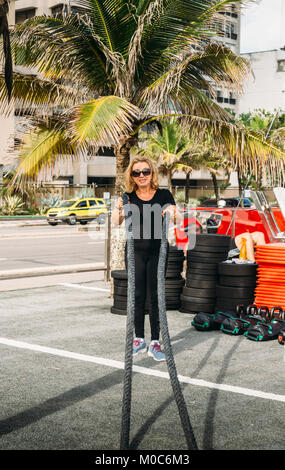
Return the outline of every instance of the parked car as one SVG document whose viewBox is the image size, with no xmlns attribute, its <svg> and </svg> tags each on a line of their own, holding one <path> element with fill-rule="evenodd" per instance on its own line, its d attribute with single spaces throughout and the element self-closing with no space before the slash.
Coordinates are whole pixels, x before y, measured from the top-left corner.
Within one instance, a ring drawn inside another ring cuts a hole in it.
<svg viewBox="0 0 285 470">
<path fill-rule="evenodd" d="M 66 223 L 72 225 L 76 224 L 77 221 L 83 225 L 95 219 L 101 224 L 105 222 L 107 212 L 107 208 L 104 199 L 100 198 L 85 198 L 81 199 L 73 199 L 62 201 L 59 206 L 49 209 L 47 213 L 47 220 L 48 224 L 55 226 L 59 223 Z"/>
<path fill-rule="evenodd" d="M 238 205 L 242 206 L 240 202 L 240 198 L 238 197 L 234 197 L 236 198 L 222 198 L 218 201 L 218 204 L 216 199 L 209 199 L 202 202 L 199 206 L 200 207 L 219 207 L 219 204 L 224 207 L 237 207 Z M 252 207 L 252 202 L 247 198 L 243 198 L 243 203 L 243 207 Z M 220 203 L 225 200 L 225 204 Z"/>
</svg>

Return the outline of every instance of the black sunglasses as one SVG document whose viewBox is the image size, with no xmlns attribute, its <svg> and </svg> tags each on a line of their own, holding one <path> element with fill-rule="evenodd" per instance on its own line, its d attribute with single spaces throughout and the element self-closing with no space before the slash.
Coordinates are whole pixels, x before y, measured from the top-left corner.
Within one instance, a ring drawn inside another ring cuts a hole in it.
<svg viewBox="0 0 285 470">
<path fill-rule="evenodd" d="M 151 170 L 150 168 L 146 168 L 142 170 L 134 170 L 131 172 L 131 176 L 137 178 L 135 177 L 139 177 L 142 173 L 145 176 L 149 176 L 151 174 Z"/>
</svg>

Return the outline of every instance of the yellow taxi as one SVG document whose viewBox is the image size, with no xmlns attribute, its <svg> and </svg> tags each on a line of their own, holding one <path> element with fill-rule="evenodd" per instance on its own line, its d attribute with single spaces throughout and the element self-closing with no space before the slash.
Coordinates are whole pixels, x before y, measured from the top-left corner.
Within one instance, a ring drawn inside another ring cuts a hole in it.
<svg viewBox="0 0 285 470">
<path fill-rule="evenodd" d="M 105 222 L 107 212 L 107 208 L 104 199 L 94 197 L 96 198 L 92 198 L 72 199 L 63 201 L 56 207 L 49 209 L 46 215 L 48 224 L 55 226 L 59 223 L 67 223 L 71 225 L 76 224 L 77 220 L 81 225 L 86 224 L 90 221 L 96 219 L 101 224 Z"/>
</svg>

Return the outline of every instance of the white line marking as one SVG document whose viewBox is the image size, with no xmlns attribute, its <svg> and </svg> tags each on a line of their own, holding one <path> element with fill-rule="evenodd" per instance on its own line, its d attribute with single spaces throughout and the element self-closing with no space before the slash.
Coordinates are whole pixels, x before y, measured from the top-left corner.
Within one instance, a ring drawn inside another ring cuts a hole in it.
<svg viewBox="0 0 285 470">
<path fill-rule="evenodd" d="M 61 285 L 67 287 L 82 289 L 97 291 L 108 292 L 110 292 L 110 289 L 98 288 L 96 287 L 84 286 L 80 284 L 66 283 L 58 283 L 58 285 Z"/>
<path fill-rule="evenodd" d="M 112 360 L 96 356 L 85 355 L 64 350 L 47 347 L 23 342 L 0 337 L 0 344 L 49 354 L 93 363 L 118 369 L 124 369 L 124 362 Z M 247 396 L 248 396 L 281 402 L 285 402 L 285 395 L 281 395 L 264 392 L 257 390 L 223 384 L 218 384 L 185 376 L 178 375 L 179 382 L 197 386 L 220 390 L 226 392 L 241 394 Z M 169 374 L 166 372 L 150 369 L 134 365 L 132 371 L 146 375 L 158 377 L 165 379 L 169 379 Z"/>
</svg>

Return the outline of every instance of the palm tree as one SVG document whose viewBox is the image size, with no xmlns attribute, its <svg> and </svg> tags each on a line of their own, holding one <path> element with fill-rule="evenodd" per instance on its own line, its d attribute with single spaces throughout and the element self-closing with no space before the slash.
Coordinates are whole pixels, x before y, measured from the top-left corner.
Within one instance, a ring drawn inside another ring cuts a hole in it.
<svg viewBox="0 0 285 470">
<path fill-rule="evenodd" d="M 157 131 L 149 134 L 142 132 L 140 134 L 141 147 L 134 150 L 135 154 L 146 156 L 156 161 L 159 172 L 163 175 L 167 176 L 168 188 L 171 192 L 172 188 L 172 178 L 175 172 L 181 170 L 191 172 L 193 168 L 191 165 L 191 154 L 193 154 L 197 146 L 194 141 L 178 122 L 175 118 L 169 119 L 165 119 L 162 123 L 161 128 Z M 193 165 L 194 163 L 194 154 L 193 156 Z"/>
<path fill-rule="evenodd" d="M 3 38 L 3 49 L 5 61 L 4 66 L 4 73 L 5 83 L 8 99 L 10 99 L 12 91 L 13 80 L 12 75 L 12 58 L 11 49 L 9 28 L 8 19 L 9 5 L 8 0 L 0 0 L 0 34 Z"/>
<path fill-rule="evenodd" d="M 116 192 L 121 193 L 123 186 L 123 174 L 129 162 L 131 148 L 137 143 L 139 130 L 148 123 L 157 121 L 169 116 L 180 116 L 191 125 L 191 129 L 210 129 L 226 146 L 235 151 L 231 153 L 246 166 L 257 148 L 264 158 L 270 154 L 280 157 L 283 153 L 272 144 L 268 144 L 261 137 L 231 122 L 231 116 L 207 95 L 214 96 L 213 85 L 226 85 L 238 90 L 248 71 L 247 61 L 233 53 L 230 48 L 214 40 L 221 12 L 225 11 L 230 4 L 241 4 L 242 0 L 135 0 L 81 0 L 80 5 L 86 9 L 86 15 L 67 13 L 55 17 L 41 16 L 30 19 L 15 27 L 12 41 L 16 63 L 37 68 L 38 74 L 15 74 L 12 98 L 23 112 L 37 110 L 34 130 L 24 138 L 14 184 L 22 185 L 30 178 L 35 178 L 41 169 L 53 166 L 58 159 L 79 158 L 86 155 L 90 146 L 96 147 L 113 145 L 116 158 Z M 0 87 L 0 98 L 2 111 L 7 111 L 7 93 L 3 83 Z"/>
</svg>

